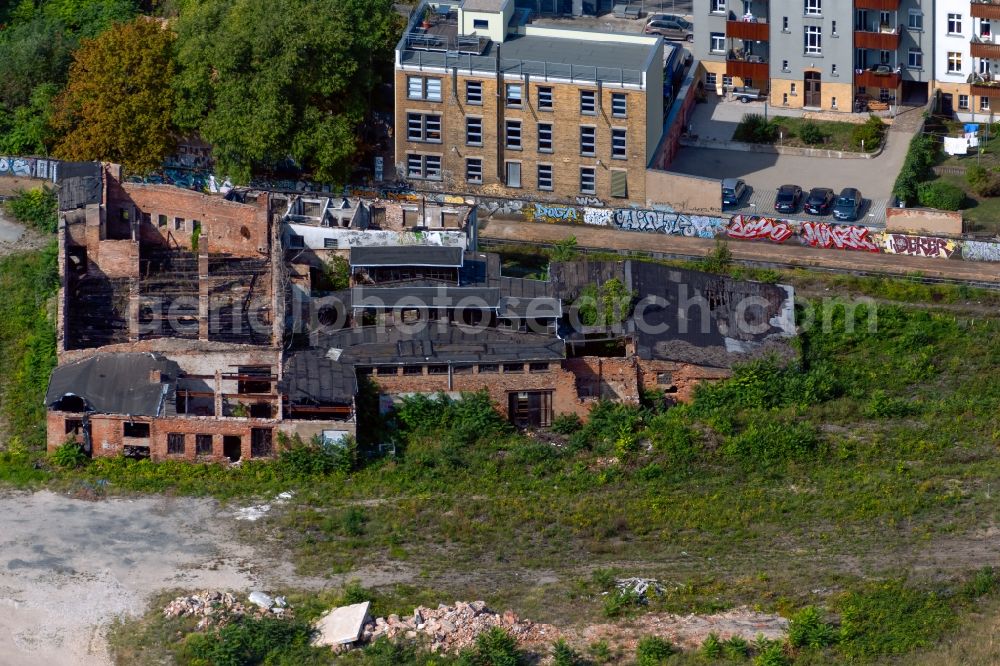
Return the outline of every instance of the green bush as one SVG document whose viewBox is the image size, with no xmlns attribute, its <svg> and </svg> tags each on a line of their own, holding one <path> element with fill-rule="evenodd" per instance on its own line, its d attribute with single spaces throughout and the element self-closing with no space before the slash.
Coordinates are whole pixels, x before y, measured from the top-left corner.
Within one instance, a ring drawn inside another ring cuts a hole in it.
<svg viewBox="0 0 1000 666">
<path fill-rule="evenodd" d="M 872 151 L 878 148 L 882 143 L 886 130 L 884 122 L 877 116 L 871 115 L 865 123 L 855 126 L 852 130 L 852 144 L 860 150 L 863 146 L 865 151 Z"/>
<path fill-rule="evenodd" d="M 807 122 L 802 124 L 798 131 L 800 139 L 807 145 L 817 145 L 822 143 L 826 140 L 826 135 L 816 123 L 811 123 Z"/>
<path fill-rule="evenodd" d="M 872 393 L 871 397 L 865 407 L 864 412 L 865 416 L 872 418 L 900 418 L 911 414 L 914 410 L 908 401 L 904 399 L 891 397 L 884 390 L 878 389 Z"/>
<path fill-rule="evenodd" d="M 943 181 L 934 181 L 926 183 L 919 183 L 918 188 L 918 200 L 921 206 L 943 210 L 955 211 L 961 208 L 965 198 L 965 193 L 961 188 Z"/>
<path fill-rule="evenodd" d="M 559 639 L 553 645 L 552 662 L 553 666 L 577 666 L 583 662 L 579 656 L 564 639 Z"/>
<path fill-rule="evenodd" d="M 465 651 L 459 657 L 459 666 L 517 666 L 524 662 L 524 657 L 517 647 L 517 640 L 500 627 L 494 627 L 479 635 L 473 648 Z"/>
<path fill-rule="evenodd" d="M 733 661 L 745 659 L 750 655 L 750 643 L 745 639 L 739 636 L 733 636 L 723 642 L 722 647 L 725 658 Z"/>
<path fill-rule="evenodd" d="M 817 649 L 833 644 L 836 639 L 836 634 L 832 626 L 823 621 L 821 614 L 814 606 L 809 606 L 802 609 L 791 618 L 788 639 L 793 647 L 805 647 Z"/>
<path fill-rule="evenodd" d="M 779 126 L 775 121 L 766 119 L 763 115 L 748 113 L 743 116 L 734 133 L 732 140 L 750 143 L 771 144 L 777 140 L 779 133 Z"/>
<path fill-rule="evenodd" d="M 582 419 L 575 413 L 564 413 L 553 418 L 551 428 L 555 432 L 564 435 L 570 435 L 581 430 L 583 427 Z"/>
<path fill-rule="evenodd" d="M 483 438 L 489 438 L 510 432 L 511 426 L 495 409 L 487 392 L 480 392 L 463 393 L 460 399 L 454 399 L 443 393 L 433 396 L 418 394 L 404 398 L 396 410 L 396 417 L 405 432 L 428 435 L 444 429 L 453 443 L 464 445 L 470 445 Z"/>
<path fill-rule="evenodd" d="M 214 666 L 244 666 L 252 664 L 267 664 L 271 666 L 303 666 L 329 663 L 329 649 L 310 646 L 312 630 L 308 622 L 296 619 L 260 618 L 244 617 L 211 634 L 195 633 L 190 635 L 182 649 L 182 663 L 210 664 Z"/>
<path fill-rule="evenodd" d="M 317 436 L 305 444 L 297 435 L 290 439 L 279 435 L 281 451 L 275 464 L 281 471 L 292 477 L 307 477 L 324 475 L 337 472 L 346 473 L 356 468 L 358 457 L 356 440 L 352 437 L 348 437 L 336 444 L 322 444 Z"/>
<path fill-rule="evenodd" d="M 974 188 L 981 184 L 989 179 L 990 175 L 989 171 L 985 168 L 978 164 L 974 164 L 967 167 L 965 175 L 966 181 L 970 186 Z"/>
<path fill-rule="evenodd" d="M 723 655 L 723 643 L 715 632 L 710 632 L 700 647 L 699 653 L 705 658 L 711 660 L 719 660 Z"/>
<path fill-rule="evenodd" d="M 904 162 L 895 182 L 892 194 L 909 206 L 918 199 L 918 185 L 929 178 L 931 174 L 931 168 L 937 159 L 940 150 L 940 146 L 936 137 L 924 134 L 918 133 L 911 140 Z"/>
<path fill-rule="evenodd" d="M 21 190 L 5 204 L 9 212 L 19 221 L 41 232 L 48 233 L 55 233 L 58 223 L 57 200 L 56 191 L 47 187 L 41 189 L 29 190 Z"/>
<path fill-rule="evenodd" d="M 659 666 L 666 663 L 670 656 L 676 652 L 676 649 L 670 641 L 660 637 L 652 636 L 641 638 L 637 646 L 636 657 L 637 666 Z"/>
<path fill-rule="evenodd" d="M 73 442 L 66 442 L 55 449 L 51 455 L 52 462 L 57 466 L 66 469 L 70 469 L 78 467 L 86 463 L 88 459 L 81 446 Z"/>
<path fill-rule="evenodd" d="M 777 642 L 772 642 L 759 651 L 753 662 L 754 666 L 787 666 L 790 662 L 784 651 L 783 646 Z"/>
<path fill-rule="evenodd" d="M 1000 583 L 996 572 L 993 567 L 986 566 L 982 568 L 975 573 L 972 578 L 963 585 L 962 592 L 963 596 L 970 600 L 974 600 L 982 597 L 995 591 Z"/>
<path fill-rule="evenodd" d="M 791 459 L 802 458 L 817 451 L 819 442 L 817 431 L 813 425 L 807 423 L 778 421 L 759 417 L 752 421 L 739 433 L 726 438 L 722 449 L 725 455 L 738 461 L 747 469 L 764 469 L 778 466 Z"/>
</svg>

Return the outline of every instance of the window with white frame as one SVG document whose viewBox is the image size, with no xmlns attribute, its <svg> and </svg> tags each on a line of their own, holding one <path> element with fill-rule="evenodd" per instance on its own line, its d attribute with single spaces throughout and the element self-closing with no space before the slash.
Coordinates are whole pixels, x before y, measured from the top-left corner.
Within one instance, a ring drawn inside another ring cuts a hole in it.
<svg viewBox="0 0 1000 666">
<path fill-rule="evenodd" d="M 985 41 L 991 41 L 992 37 L 991 30 L 991 22 L 988 20 L 981 20 L 979 28 L 979 36 Z"/>
<path fill-rule="evenodd" d="M 611 157 L 615 159 L 627 159 L 627 132 L 626 128 L 613 127 L 611 131 L 612 137 L 612 144 Z"/>
<path fill-rule="evenodd" d="M 442 138 L 441 127 L 441 116 L 433 114 L 407 113 L 407 140 L 417 142 L 441 142 Z"/>
<path fill-rule="evenodd" d="M 466 81 L 466 103 L 474 105 L 482 105 L 483 102 L 482 97 L 482 81 Z"/>
<path fill-rule="evenodd" d="M 505 90 L 506 94 L 506 107 L 520 107 L 522 104 L 522 88 L 521 84 L 506 84 Z"/>
<path fill-rule="evenodd" d="M 553 107 L 553 96 L 551 87 L 539 87 L 537 90 L 537 105 L 539 109 L 546 110 L 551 110 Z"/>
<path fill-rule="evenodd" d="M 726 0 L 712 0 L 711 9 L 711 13 L 726 13 Z"/>
<path fill-rule="evenodd" d="M 474 184 L 481 184 L 483 181 L 483 167 L 481 158 L 466 158 L 466 182 Z"/>
<path fill-rule="evenodd" d="M 466 117 L 466 145 L 482 145 L 483 139 L 483 121 L 481 117 Z"/>
<path fill-rule="evenodd" d="M 553 168 L 551 164 L 537 164 L 537 185 L 539 190 L 551 191 L 553 188 Z"/>
<path fill-rule="evenodd" d="M 980 111 L 988 111 L 990 108 L 990 98 L 987 96 L 979 96 L 980 103 L 979 107 Z"/>
<path fill-rule="evenodd" d="M 954 74 L 960 74 L 962 71 L 962 56 L 961 52 L 947 52 L 947 73 Z"/>
<path fill-rule="evenodd" d="M 612 115 L 615 117 L 624 118 L 627 114 L 627 102 L 625 93 L 612 93 L 612 97 L 611 101 L 612 105 Z"/>
<path fill-rule="evenodd" d="M 714 53 L 725 53 L 725 33 L 714 32 L 710 34 L 710 51 Z"/>
<path fill-rule="evenodd" d="M 804 52 L 809 55 L 818 55 L 822 53 L 822 28 L 819 26 L 805 26 L 804 48 Z"/>
<path fill-rule="evenodd" d="M 907 25 L 910 30 L 919 31 L 923 31 L 923 13 L 918 9 L 910 9 L 908 12 L 908 21 Z"/>
<path fill-rule="evenodd" d="M 716 73 L 710 72 L 706 72 L 705 79 L 705 85 L 714 88 L 717 84 L 717 77 Z"/>
<path fill-rule="evenodd" d="M 592 115 L 596 114 L 596 92 L 591 90 L 582 90 L 580 93 L 580 112 L 583 114 Z"/>
<path fill-rule="evenodd" d="M 987 75 L 991 73 L 991 61 L 986 59 L 979 59 L 979 74 Z"/>
<path fill-rule="evenodd" d="M 551 123 L 538 123 L 537 132 L 538 152 L 552 152 L 553 148 L 553 127 Z"/>
<path fill-rule="evenodd" d="M 441 177 L 441 155 L 434 155 L 407 154 L 407 177 L 413 179 L 439 180 Z"/>
<path fill-rule="evenodd" d="M 586 156 L 592 156 L 596 154 L 596 127 L 582 126 L 580 128 L 580 154 Z"/>
<path fill-rule="evenodd" d="M 581 167 L 580 172 L 580 192 L 583 194 L 596 194 L 596 167 Z"/>
<path fill-rule="evenodd" d="M 908 51 L 908 68 L 921 69 L 923 65 L 922 57 L 923 55 L 921 50 L 917 48 L 910 48 Z"/>
<path fill-rule="evenodd" d="M 521 188 L 521 163 L 516 161 L 511 161 L 506 163 L 505 167 L 506 177 L 506 183 L 508 187 L 517 188 Z"/>
<path fill-rule="evenodd" d="M 957 13 L 947 13 L 947 30 L 949 34 L 962 34 L 962 15 Z"/>
<path fill-rule="evenodd" d="M 521 149 L 522 145 L 521 121 L 517 120 L 507 120 L 505 124 L 505 147 L 509 149 Z"/>
<path fill-rule="evenodd" d="M 822 0 L 804 0 L 804 14 L 813 16 L 822 14 Z"/>
<path fill-rule="evenodd" d="M 727 88 L 732 87 L 733 83 L 733 77 L 729 75 L 723 75 L 723 86 Z"/>
<path fill-rule="evenodd" d="M 969 110 L 969 95 L 962 94 L 958 96 L 958 108 L 962 110 Z"/>
</svg>

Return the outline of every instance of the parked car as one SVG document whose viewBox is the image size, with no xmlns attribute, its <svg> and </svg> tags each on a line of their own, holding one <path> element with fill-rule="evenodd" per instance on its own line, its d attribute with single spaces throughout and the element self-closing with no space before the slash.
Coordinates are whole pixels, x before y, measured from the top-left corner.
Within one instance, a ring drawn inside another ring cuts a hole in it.
<svg viewBox="0 0 1000 666">
<path fill-rule="evenodd" d="M 694 36 L 694 30 L 693 25 L 685 21 L 682 23 L 677 20 L 667 20 L 663 21 L 653 21 L 647 24 L 644 30 L 645 34 L 654 34 L 662 36 L 666 40 L 672 40 L 693 42 Z"/>
<path fill-rule="evenodd" d="M 834 201 L 834 193 L 832 189 L 828 188 L 817 187 L 810 190 L 809 194 L 804 205 L 805 212 L 814 215 L 827 215 L 830 211 Z"/>
<path fill-rule="evenodd" d="M 787 184 L 779 187 L 777 191 L 774 207 L 777 212 L 794 213 L 798 211 L 799 206 L 802 195 L 802 188 L 796 185 Z"/>
<path fill-rule="evenodd" d="M 727 178 L 722 181 L 722 203 L 724 207 L 729 206 L 738 206 L 749 191 L 743 179 Z"/>
<path fill-rule="evenodd" d="M 690 22 L 682 16 L 674 14 L 650 14 L 647 18 L 647 24 L 657 21 L 674 21 L 682 25 L 693 26 Z"/>
<path fill-rule="evenodd" d="M 742 103 L 748 103 L 751 101 L 756 101 L 762 99 L 762 97 L 760 89 L 743 86 L 737 86 L 732 89 L 732 95 L 733 99 L 737 99 Z"/>
<path fill-rule="evenodd" d="M 860 191 L 855 188 L 845 188 L 841 192 L 836 201 L 833 210 L 834 218 L 839 221 L 855 221 L 859 218 L 863 202 L 863 197 Z"/>
</svg>

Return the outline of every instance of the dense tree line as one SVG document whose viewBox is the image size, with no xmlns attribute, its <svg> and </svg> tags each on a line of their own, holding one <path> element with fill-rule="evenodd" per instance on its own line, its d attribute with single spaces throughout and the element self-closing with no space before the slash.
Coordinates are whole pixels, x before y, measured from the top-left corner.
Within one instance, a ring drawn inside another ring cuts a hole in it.
<svg viewBox="0 0 1000 666">
<path fill-rule="evenodd" d="M 198 137 L 212 145 L 218 171 L 244 181 L 254 171 L 292 162 L 320 180 L 342 182 L 348 177 L 358 150 L 358 135 L 376 87 L 391 75 L 392 50 L 403 21 L 389 0 L 21 0 L 0 6 L 0 154 L 48 155 L 77 160 L 101 159 L 121 162 L 132 172 L 143 173 L 155 169 L 183 137 Z"/>
</svg>

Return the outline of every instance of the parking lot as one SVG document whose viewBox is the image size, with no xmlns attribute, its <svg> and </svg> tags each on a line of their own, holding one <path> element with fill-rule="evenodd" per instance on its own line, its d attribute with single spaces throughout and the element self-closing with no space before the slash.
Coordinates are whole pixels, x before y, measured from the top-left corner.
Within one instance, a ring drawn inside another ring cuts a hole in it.
<svg viewBox="0 0 1000 666">
<path fill-rule="evenodd" d="M 828 187 L 837 192 L 849 186 L 860 189 L 866 200 L 863 222 L 873 226 L 885 224 L 885 210 L 890 201 L 892 188 L 920 114 L 919 108 L 899 116 L 887 135 L 887 145 L 880 155 L 871 159 L 834 159 L 704 148 L 685 147 L 680 150 L 669 170 L 687 174 L 720 179 L 727 177 L 742 178 L 752 189 L 751 195 L 745 199 L 745 204 L 734 211 L 749 214 L 775 214 L 773 206 L 776 188 L 784 184 L 797 184 L 806 192 L 813 187 Z M 723 141 L 729 140 L 743 114 L 748 112 L 763 113 L 763 103 L 742 104 L 734 101 L 719 101 L 697 105 L 691 122 L 693 133 L 700 137 Z M 817 219 L 801 214 L 781 216 L 796 219 Z M 769 106 L 768 113 L 775 113 Z"/>
</svg>

